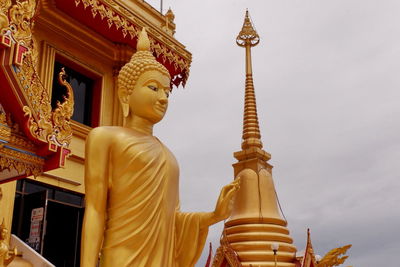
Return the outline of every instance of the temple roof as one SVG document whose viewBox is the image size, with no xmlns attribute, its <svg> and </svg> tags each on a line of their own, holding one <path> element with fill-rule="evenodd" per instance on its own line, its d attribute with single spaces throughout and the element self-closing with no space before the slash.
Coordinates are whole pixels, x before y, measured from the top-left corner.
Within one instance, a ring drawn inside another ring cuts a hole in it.
<svg viewBox="0 0 400 267">
<path fill-rule="evenodd" d="M 106 0 L 42 0 L 42 5 L 46 12 L 54 12 L 61 11 L 90 28 L 114 43 L 126 44 L 135 49 L 138 35 L 142 28 L 146 26 L 151 43 L 151 48 L 157 60 L 165 66 L 169 71 L 171 75 L 173 84 L 177 86 L 180 84 L 185 85 L 189 75 L 191 61 L 192 57 L 191 53 L 186 50 L 184 46 L 173 37 L 175 30 L 175 25 L 173 21 L 172 11 L 168 11 L 165 16 L 156 10 L 144 1 L 136 1 Z"/>
</svg>

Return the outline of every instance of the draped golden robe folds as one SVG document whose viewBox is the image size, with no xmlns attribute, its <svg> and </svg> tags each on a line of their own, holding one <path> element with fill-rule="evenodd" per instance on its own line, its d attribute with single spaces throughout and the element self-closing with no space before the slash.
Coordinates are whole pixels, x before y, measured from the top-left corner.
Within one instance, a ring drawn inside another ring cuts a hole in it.
<svg viewBox="0 0 400 267">
<path fill-rule="evenodd" d="M 106 224 L 101 256 L 100 267 L 187 267 L 194 266 L 201 253 L 209 228 L 200 229 L 200 221 L 203 213 L 186 213 L 180 212 L 179 203 L 179 170 L 177 162 L 173 154 L 154 136 L 136 135 L 130 136 L 124 135 L 116 140 L 117 144 L 112 146 L 109 157 L 117 157 L 124 160 L 112 160 L 108 161 L 121 166 L 110 166 Z"/>
</svg>

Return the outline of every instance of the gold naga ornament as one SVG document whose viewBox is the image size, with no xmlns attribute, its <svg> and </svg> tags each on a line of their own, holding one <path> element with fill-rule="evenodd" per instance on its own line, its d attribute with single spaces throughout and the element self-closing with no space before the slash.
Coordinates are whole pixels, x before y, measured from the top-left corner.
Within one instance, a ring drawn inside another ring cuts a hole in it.
<svg viewBox="0 0 400 267">
<path fill-rule="evenodd" d="M 208 231 L 209 226 L 228 217 L 230 213 L 230 203 L 239 187 L 239 179 L 223 188 L 213 212 L 188 213 L 180 211 L 179 192 L 179 166 L 172 152 L 153 135 L 153 126 L 164 118 L 168 105 L 168 98 L 171 88 L 169 71 L 158 62 L 150 51 L 150 42 L 144 27 L 137 42 L 137 51 L 126 65 L 122 68 L 118 77 L 118 93 L 124 116 L 124 126 L 104 126 L 93 129 L 88 135 L 85 152 L 85 178 L 86 206 L 82 232 L 81 251 L 81 267 L 96 267 L 100 252 L 100 267 L 156 266 L 175 267 L 193 267 L 201 254 Z"/>
<path fill-rule="evenodd" d="M 307 231 L 307 241 L 306 248 L 304 252 L 304 256 L 300 256 L 299 258 L 301 261 L 301 267 L 313 267 L 311 266 L 320 267 L 331 267 L 338 266 L 344 263 L 348 256 L 343 256 L 352 245 L 348 245 L 330 250 L 322 259 L 319 255 L 315 255 L 311 239 L 310 228 Z M 351 265 L 346 267 L 352 267 Z"/>
<path fill-rule="evenodd" d="M 338 266 L 344 263 L 348 256 L 344 256 L 342 255 L 346 254 L 347 250 L 351 248 L 352 245 L 347 245 L 345 246 L 333 249 L 330 251 L 318 262 L 317 267 L 329 267 Z M 347 267 L 351 267 L 353 266 L 349 266 Z"/>
</svg>

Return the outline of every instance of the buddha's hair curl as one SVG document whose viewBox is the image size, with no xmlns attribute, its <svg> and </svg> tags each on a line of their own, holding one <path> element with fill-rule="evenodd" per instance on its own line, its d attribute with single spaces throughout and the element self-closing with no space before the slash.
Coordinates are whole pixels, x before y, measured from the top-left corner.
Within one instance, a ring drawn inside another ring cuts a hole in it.
<svg viewBox="0 0 400 267">
<path fill-rule="evenodd" d="M 119 91 L 122 88 L 126 88 L 129 94 L 131 94 L 136 83 L 140 75 L 147 71 L 156 70 L 170 78 L 170 74 L 166 67 L 157 61 L 150 51 L 137 51 L 132 57 L 130 61 L 122 67 L 119 73 L 117 82 Z"/>
</svg>

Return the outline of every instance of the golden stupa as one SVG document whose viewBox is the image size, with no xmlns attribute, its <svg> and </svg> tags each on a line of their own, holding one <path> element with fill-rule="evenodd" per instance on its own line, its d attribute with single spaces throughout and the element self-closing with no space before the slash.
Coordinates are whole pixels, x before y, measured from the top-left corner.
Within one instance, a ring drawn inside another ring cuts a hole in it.
<svg viewBox="0 0 400 267">
<path fill-rule="evenodd" d="M 257 45 L 260 39 L 252 24 L 247 10 L 242 29 L 237 37 L 236 42 L 240 47 L 244 47 L 246 51 L 246 71 L 244 117 L 241 151 L 235 152 L 234 157 L 239 161 L 233 164 L 235 179 L 241 178 L 241 185 L 235 200 L 231 216 L 226 222 L 221 241 L 221 245 L 218 249 L 212 266 L 227 266 L 265 267 L 269 266 L 286 267 L 294 267 L 296 249 L 290 236 L 286 221 L 283 217 L 279 209 L 278 201 L 272 176 L 272 167 L 267 161 L 272 157 L 263 148 L 259 127 L 252 71 L 251 48 Z M 276 254 L 278 245 L 280 251 Z"/>
</svg>

